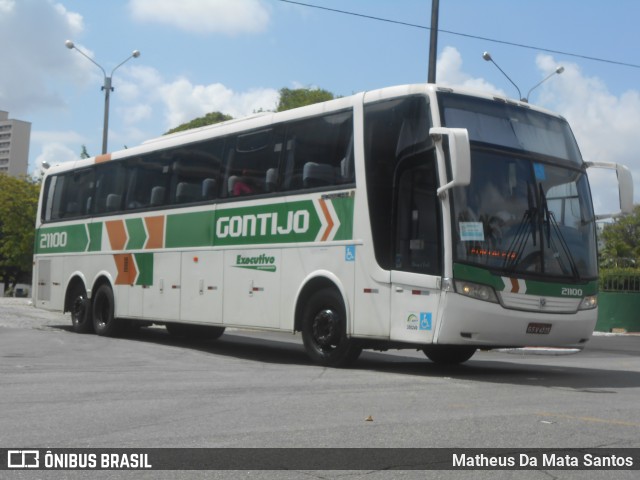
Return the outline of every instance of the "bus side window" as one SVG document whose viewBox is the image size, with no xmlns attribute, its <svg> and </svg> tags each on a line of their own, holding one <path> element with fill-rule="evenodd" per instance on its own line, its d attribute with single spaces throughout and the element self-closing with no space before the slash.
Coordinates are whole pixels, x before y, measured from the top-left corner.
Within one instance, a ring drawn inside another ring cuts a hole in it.
<svg viewBox="0 0 640 480">
<path fill-rule="evenodd" d="M 126 179 L 126 170 L 122 162 L 107 162 L 96 167 L 96 188 L 94 204 L 94 214 L 114 213 L 122 210 L 122 201 L 125 195 Z"/>
<path fill-rule="evenodd" d="M 279 127 L 275 127 L 237 135 L 228 140 L 226 172 L 226 191 L 227 197 L 233 197 L 268 193 L 277 190 L 277 170 L 282 147 L 282 138 Z"/>
<path fill-rule="evenodd" d="M 127 209 L 135 209 L 151 207 L 159 207 L 167 204 L 167 193 L 169 182 L 171 178 L 170 167 L 166 158 L 162 158 L 159 154 L 150 154 L 143 157 L 134 158 L 128 162 L 128 168 L 130 172 L 126 203 Z"/>
<path fill-rule="evenodd" d="M 353 119 L 351 110 L 348 110 L 290 123 L 287 127 L 287 132 L 283 171 L 283 189 L 292 190 L 329 187 L 353 182 Z"/>
<path fill-rule="evenodd" d="M 221 170 L 225 139 L 220 138 L 193 144 L 189 144 L 166 153 L 167 158 L 172 161 L 171 168 L 172 172 L 171 189 L 171 203 L 177 204 L 196 203 L 212 200 L 218 198 L 219 181 L 221 174 Z"/>
<path fill-rule="evenodd" d="M 64 186 L 64 208 L 61 213 L 61 217 L 68 219 L 85 216 L 91 213 L 91 209 L 95 183 L 94 180 L 94 169 L 85 169 L 65 175 L 66 179 Z"/>
<path fill-rule="evenodd" d="M 64 185 L 68 176 L 62 175 L 55 175 L 47 178 L 45 187 L 46 191 L 45 196 L 45 206 L 42 213 L 42 221 L 48 221 L 57 220 L 63 217 L 62 201 L 64 190 Z"/>
</svg>

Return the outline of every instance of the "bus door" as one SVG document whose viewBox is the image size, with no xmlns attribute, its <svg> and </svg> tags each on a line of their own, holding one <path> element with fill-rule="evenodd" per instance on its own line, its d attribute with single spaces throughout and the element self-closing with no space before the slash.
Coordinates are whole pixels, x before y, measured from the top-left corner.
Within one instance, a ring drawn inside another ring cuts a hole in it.
<svg viewBox="0 0 640 480">
<path fill-rule="evenodd" d="M 393 216 L 392 243 L 394 251 L 394 267 L 391 272 L 391 340 L 431 343 L 440 300 L 440 283 L 442 268 L 441 223 L 440 204 L 436 193 L 437 177 L 433 153 L 423 152 L 399 163 L 394 177 L 394 211 Z"/>
</svg>

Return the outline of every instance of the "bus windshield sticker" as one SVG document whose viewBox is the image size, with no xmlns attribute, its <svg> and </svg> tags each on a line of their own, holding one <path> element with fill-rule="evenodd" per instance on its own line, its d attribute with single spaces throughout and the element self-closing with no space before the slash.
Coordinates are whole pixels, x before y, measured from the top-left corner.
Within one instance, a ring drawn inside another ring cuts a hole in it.
<svg viewBox="0 0 640 480">
<path fill-rule="evenodd" d="M 543 164 L 538 163 L 534 163 L 534 172 L 536 180 L 540 181 L 544 181 L 546 179 L 545 168 Z"/>
<path fill-rule="evenodd" d="M 459 226 L 460 236 L 461 241 L 484 241 L 484 230 L 482 222 L 459 222 Z"/>
</svg>

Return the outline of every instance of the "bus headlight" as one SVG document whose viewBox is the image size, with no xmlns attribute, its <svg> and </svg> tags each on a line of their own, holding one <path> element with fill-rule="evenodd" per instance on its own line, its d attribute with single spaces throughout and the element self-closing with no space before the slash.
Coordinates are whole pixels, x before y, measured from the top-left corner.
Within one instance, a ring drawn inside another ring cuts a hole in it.
<svg viewBox="0 0 640 480">
<path fill-rule="evenodd" d="M 456 280 L 455 282 L 456 292 L 462 295 L 481 300 L 495 303 L 499 303 L 497 297 L 493 288 L 489 286 L 466 281 Z"/>
<path fill-rule="evenodd" d="M 597 295 L 590 295 L 592 296 L 587 296 L 583 298 L 579 306 L 579 310 L 587 310 L 596 308 L 598 304 L 597 297 Z"/>
</svg>

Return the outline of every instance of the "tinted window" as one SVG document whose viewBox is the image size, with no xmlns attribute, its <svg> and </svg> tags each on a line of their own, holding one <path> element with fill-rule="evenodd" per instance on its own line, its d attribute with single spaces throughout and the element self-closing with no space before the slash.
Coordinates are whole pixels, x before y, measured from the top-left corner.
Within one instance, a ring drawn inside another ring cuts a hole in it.
<svg viewBox="0 0 640 480">
<path fill-rule="evenodd" d="M 287 128 L 286 153 L 284 159 L 282 178 L 282 190 L 291 190 L 339 185 L 354 182 L 353 154 L 353 130 L 352 111 L 340 112 L 290 123 Z"/>
<path fill-rule="evenodd" d="M 126 197 L 126 169 L 124 163 L 120 162 L 107 162 L 96 167 L 96 196 L 94 213 L 98 214 L 119 212 L 122 209 L 124 200 Z"/>
<path fill-rule="evenodd" d="M 171 188 L 172 196 L 172 203 L 179 204 L 209 201 L 218 197 L 222 178 L 222 162 L 225 139 L 217 139 L 205 142 L 183 146 L 171 152 L 172 184 Z"/>
<path fill-rule="evenodd" d="M 160 152 L 156 152 L 145 156 L 136 158 L 127 162 L 128 171 L 128 186 L 125 204 L 125 209 L 134 209 L 156 207 L 160 207 L 167 204 L 169 186 L 171 178 L 170 169 L 170 158 L 168 158 Z"/>
<path fill-rule="evenodd" d="M 94 199 L 94 188 L 95 186 L 93 169 L 85 169 L 74 172 L 53 176 L 48 178 L 45 193 L 45 206 L 43 210 L 43 221 L 70 219 L 89 215 L 92 211 Z"/>
<path fill-rule="evenodd" d="M 226 158 L 227 163 L 226 168 L 225 192 L 227 197 L 233 197 L 259 194 L 274 191 L 277 187 L 277 174 L 279 159 L 282 149 L 282 136 L 277 128 L 269 128 L 237 135 L 229 139 L 228 144 Z"/>
<path fill-rule="evenodd" d="M 429 135 L 431 121 L 426 97 L 416 96 L 385 101 L 365 106 L 365 157 L 370 218 L 376 258 L 382 268 L 414 269 L 420 258 L 421 254 L 409 247 L 426 247 L 427 242 L 418 243 L 416 235 L 424 235 L 427 222 L 425 217 L 432 192 L 436 185 L 435 178 L 427 178 L 426 175 L 436 176 L 435 162 L 432 151 L 433 145 Z M 431 232 L 432 240 L 439 240 L 439 232 Z M 427 224 L 437 226 L 437 219 L 431 218 Z M 421 222 L 419 226 L 413 225 L 417 221 Z M 417 164 L 415 158 L 422 158 Z M 420 168 L 420 161 L 426 169 Z M 418 173 L 420 178 L 412 179 Z M 394 209 L 398 210 L 394 218 Z M 400 190 L 407 190 L 401 195 Z M 409 166 L 418 170 L 410 170 Z"/>
</svg>

